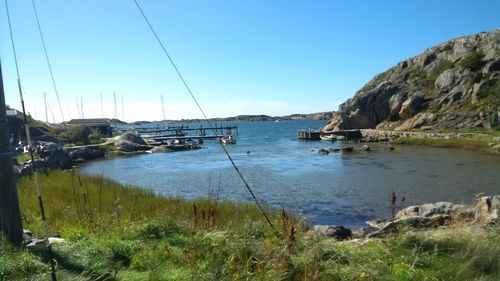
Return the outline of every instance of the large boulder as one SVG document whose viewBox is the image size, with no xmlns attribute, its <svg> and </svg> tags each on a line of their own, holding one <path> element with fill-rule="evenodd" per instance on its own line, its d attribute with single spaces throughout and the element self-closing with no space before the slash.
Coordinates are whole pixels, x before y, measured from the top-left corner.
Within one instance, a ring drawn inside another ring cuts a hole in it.
<svg viewBox="0 0 500 281">
<path fill-rule="evenodd" d="M 73 161 L 71 157 L 64 150 L 60 148 L 57 148 L 59 149 L 53 150 L 47 156 L 43 158 L 47 163 L 48 167 L 52 168 L 61 169 L 70 169 L 73 165 Z"/>
<path fill-rule="evenodd" d="M 72 160 L 78 162 L 82 160 L 89 160 L 97 158 L 104 157 L 104 151 L 97 147 L 79 147 L 81 148 L 76 148 L 74 149 L 68 148 L 67 151 Z"/>
<path fill-rule="evenodd" d="M 313 227 L 313 231 L 320 235 L 329 237 L 334 238 L 340 240 L 344 240 L 350 238 L 352 235 L 352 231 L 349 229 L 342 226 L 334 225 L 314 225 Z"/>
<path fill-rule="evenodd" d="M 152 147 L 147 145 L 145 141 L 139 134 L 130 132 L 127 132 L 117 137 L 113 140 L 115 147 L 119 148 L 121 151 L 128 152 L 132 152 L 151 149 Z"/>
<path fill-rule="evenodd" d="M 122 151 L 127 152 L 131 152 L 144 150 L 148 150 L 152 148 L 151 146 L 139 144 L 137 143 L 126 141 L 122 141 L 120 140 L 115 142 L 115 147 L 119 148 Z"/>
<path fill-rule="evenodd" d="M 140 145 L 147 145 L 147 143 L 145 141 L 139 134 L 130 132 L 127 132 L 121 135 L 116 138 L 117 141 L 127 142 Z"/>
<path fill-rule="evenodd" d="M 400 118 L 404 119 L 408 119 L 412 117 L 421 111 L 426 107 L 426 99 L 423 93 L 416 93 L 404 101 L 401 106 L 398 114 Z"/>
<path fill-rule="evenodd" d="M 474 215 L 474 224 L 486 225 L 499 224 L 500 206 L 500 195 L 495 196 L 488 196 L 480 197 L 476 202 L 473 208 L 475 212 Z"/>
<path fill-rule="evenodd" d="M 395 219 L 399 220 L 403 220 L 412 217 L 418 217 L 429 218 L 436 215 L 448 215 L 452 212 L 465 208 L 467 206 L 460 204 L 454 204 L 450 202 L 438 202 L 436 203 L 426 204 L 408 207 L 400 211 L 395 215 Z"/>
</svg>

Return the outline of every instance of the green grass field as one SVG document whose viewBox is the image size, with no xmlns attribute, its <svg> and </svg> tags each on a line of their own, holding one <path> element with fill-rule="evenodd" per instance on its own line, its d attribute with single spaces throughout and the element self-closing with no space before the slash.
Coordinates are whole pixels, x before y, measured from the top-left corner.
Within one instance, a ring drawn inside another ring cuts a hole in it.
<svg viewBox="0 0 500 281">
<path fill-rule="evenodd" d="M 66 239 L 66 243 L 54 245 L 60 280 L 500 280 L 500 229 L 474 230 L 462 227 L 418 232 L 408 232 L 383 239 L 377 239 L 341 242 L 321 237 L 309 232 L 300 218 L 282 210 L 266 208 L 279 234 L 279 238 L 267 224 L 253 204 L 223 201 L 212 198 L 190 200 L 160 197 L 149 191 L 121 185 L 101 177 L 80 176 L 76 173 L 52 171 L 40 177 L 47 214 L 49 231 Z M 3 240 L 0 249 L 0 280 L 50 280 L 50 267 L 44 252 L 33 253 L 23 249 L 15 249 Z M 24 227 L 41 234 L 40 218 L 32 179 L 25 177 L 18 182 Z"/>
</svg>

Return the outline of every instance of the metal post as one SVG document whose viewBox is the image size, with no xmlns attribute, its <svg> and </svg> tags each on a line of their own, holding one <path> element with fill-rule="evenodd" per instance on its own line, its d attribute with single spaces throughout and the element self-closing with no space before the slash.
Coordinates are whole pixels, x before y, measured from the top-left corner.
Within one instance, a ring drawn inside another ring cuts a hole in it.
<svg viewBox="0 0 500 281">
<path fill-rule="evenodd" d="M 11 243 L 17 246 L 20 246 L 22 242 L 22 228 L 18 197 L 17 193 L 15 177 L 13 169 L 13 162 L 12 158 L 9 154 L 9 133 L 7 121 L 4 90 L 3 85 L 3 80 L 1 68 L 1 62 L 0 65 L 0 221 L 1 231 L 8 239 Z"/>
</svg>

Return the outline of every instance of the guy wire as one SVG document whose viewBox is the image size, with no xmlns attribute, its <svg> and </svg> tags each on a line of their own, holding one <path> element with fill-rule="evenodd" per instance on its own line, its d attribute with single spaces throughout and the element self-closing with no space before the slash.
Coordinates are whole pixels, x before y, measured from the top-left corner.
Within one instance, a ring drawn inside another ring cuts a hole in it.
<svg viewBox="0 0 500 281">
<path fill-rule="evenodd" d="M 13 35 L 11 23 L 10 14 L 8 6 L 8 1 L 4 0 L 5 4 L 8 22 L 11 41 L 14 57 L 16 69 L 17 77 L 17 82 L 23 115 L 23 119 L 28 145 L 28 150 L 30 154 L 32 171 L 34 176 L 34 181 L 36 189 L 38 201 L 41 213 L 42 219 L 42 227 L 43 229 L 45 242 L 47 246 L 48 250 L 49 257 L 51 265 L 51 276 L 53 281 L 57 281 L 55 266 L 55 262 L 53 256 L 52 249 L 48 239 L 48 230 L 47 226 L 45 213 L 41 191 L 34 156 L 33 142 L 32 142 L 29 128 L 28 121 L 25 109 L 25 105 L 23 96 L 18 64 Z"/>
<path fill-rule="evenodd" d="M 32 4 L 37 24 L 39 32 L 43 47 L 50 74 L 54 91 L 56 95 L 57 100 L 61 115 L 62 121 L 64 121 L 64 117 L 63 112 L 60 101 L 59 96 L 54 77 L 52 69 L 47 50 L 44 38 L 39 20 L 39 19 L 36 7 L 34 0 L 32 0 Z"/>
<path fill-rule="evenodd" d="M 188 92 L 202 114 L 205 120 L 210 127 L 213 126 L 200 105 L 194 95 L 187 83 L 178 69 L 172 58 L 164 46 L 158 35 L 145 14 L 142 9 L 137 0 L 134 1 L 139 11 L 140 12 L 163 51 L 168 58 L 172 66 Z M 242 174 L 229 153 L 224 145 L 220 143 L 221 148 L 231 163 L 236 172 L 240 178 L 251 195 L 257 206 L 269 225 L 274 231 L 276 236 L 280 237 L 279 233 L 271 221 L 269 217 L 262 206 L 246 180 Z"/>
</svg>

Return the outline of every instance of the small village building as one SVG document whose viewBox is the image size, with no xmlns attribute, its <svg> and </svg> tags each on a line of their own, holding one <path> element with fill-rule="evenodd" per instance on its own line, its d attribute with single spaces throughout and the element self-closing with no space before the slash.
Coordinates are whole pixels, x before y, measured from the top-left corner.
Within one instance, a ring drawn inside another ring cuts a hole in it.
<svg viewBox="0 0 500 281">
<path fill-rule="evenodd" d="M 101 133 L 108 136 L 112 134 L 112 128 L 111 119 L 107 118 L 90 118 L 86 119 L 73 119 L 67 122 L 66 121 L 66 125 L 71 126 L 81 126 L 86 127 L 90 129 L 96 129 Z"/>
</svg>

